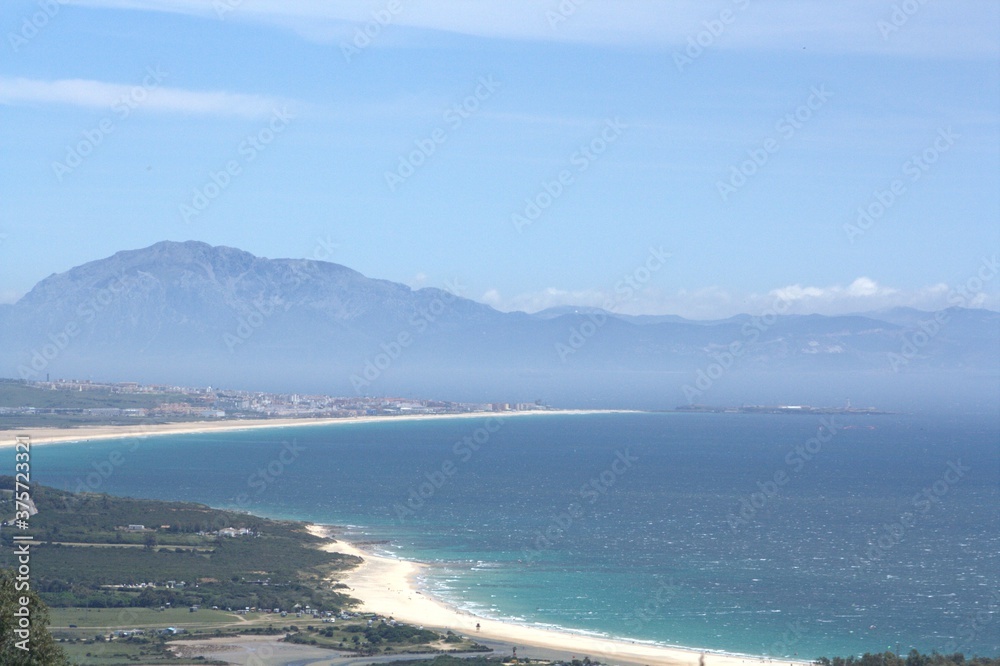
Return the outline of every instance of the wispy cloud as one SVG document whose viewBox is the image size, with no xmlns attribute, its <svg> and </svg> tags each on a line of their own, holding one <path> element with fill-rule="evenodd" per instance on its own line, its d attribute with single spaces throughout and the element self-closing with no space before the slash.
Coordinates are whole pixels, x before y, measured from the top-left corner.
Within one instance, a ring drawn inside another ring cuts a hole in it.
<svg viewBox="0 0 1000 666">
<path fill-rule="evenodd" d="M 759 314 L 772 308 L 777 301 L 788 303 L 788 313 L 793 314 L 813 314 L 836 315 L 871 311 L 895 307 L 909 307 L 931 311 L 950 307 L 949 294 L 954 294 L 952 285 L 941 283 L 911 290 L 883 286 L 868 277 L 860 277 L 846 285 L 815 286 L 789 285 L 762 293 L 737 293 L 716 287 L 670 292 L 652 287 L 636 292 L 634 298 L 615 310 L 617 314 L 674 314 L 693 319 L 717 319 L 743 313 Z M 599 307 L 608 302 L 615 302 L 615 294 L 611 289 L 569 290 L 549 288 L 538 291 L 505 297 L 496 289 L 489 290 L 480 297 L 481 301 L 500 310 L 535 312 L 552 307 L 569 305 Z M 969 307 L 982 307 L 995 310 L 1000 309 L 1000 294 L 982 292 L 964 304 Z"/>
<path fill-rule="evenodd" d="M 218 91 L 197 91 L 159 86 L 122 84 L 83 79 L 44 80 L 0 77 L 0 104 L 15 105 L 59 104 L 90 108 L 108 108 L 117 103 L 124 103 L 142 94 L 142 108 L 153 111 L 202 115 L 235 116 L 252 118 L 270 115 L 274 109 L 289 105 L 290 101 L 274 97 Z M 166 75 L 162 71 L 151 68 L 147 78 Z"/>
<path fill-rule="evenodd" d="M 705 22 L 716 20 L 724 9 L 737 16 L 713 44 L 713 48 L 745 50 L 808 50 L 831 53 L 883 53 L 894 56 L 997 57 L 998 50 L 993 31 L 1000 12 L 998 3 L 961 0 L 921 5 L 920 11 L 887 36 L 878 22 L 891 21 L 895 3 L 866 0 L 770 0 L 766 3 L 732 0 L 723 3 L 700 0 L 631 0 L 589 0 L 582 2 L 551 0 L 498 0 L 472 3 L 467 0 L 404 0 L 401 10 L 391 18 L 394 25 L 470 36 L 503 39 L 586 43 L 674 50 L 687 44 L 688 38 L 705 29 Z M 320 0 L 178 0 L 68 0 L 74 4 L 94 7 L 179 13 L 218 20 L 249 20 L 289 28 L 309 39 L 334 42 L 344 39 L 356 25 L 372 21 L 375 12 L 386 10 L 387 0 L 360 0 L 353 2 L 331 2 Z"/>
</svg>

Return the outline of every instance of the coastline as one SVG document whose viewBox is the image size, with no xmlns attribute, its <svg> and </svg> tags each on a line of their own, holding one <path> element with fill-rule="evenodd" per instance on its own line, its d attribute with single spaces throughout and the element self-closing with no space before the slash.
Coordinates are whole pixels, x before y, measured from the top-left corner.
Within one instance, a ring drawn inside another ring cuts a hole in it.
<svg viewBox="0 0 1000 666">
<path fill-rule="evenodd" d="M 516 646 L 529 646 L 568 653 L 579 658 L 586 656 L 608 663 L 623 663 L 653 666 L 696 666 L 703 657 L 703 666 L 742 666 L 771 663 L 807 664 L 811 662 L 715 652 L 690 648 L 657 646 L 649 643 L 594 636 L 563 629 L 549 628 L 484 618 L 452 606 L 430 595 L 417 585 L 417 578 L 426 565 L 411 561 L 380 556 L 343 540 L 335 540 L 330 527 L 312 524 L 306 528 L 312 535 L 332 540 L 321 548 L 325 551 L 354 555 L 363 559 L 362 564 L 349 572 L 331 579 L 348 585 L 350 594 L 361 601 L 360 610 L 379 614 L 412 624 L 453 631 L 475 638 L 498 640 Z"/>
<path fill-rule="evenodd" d="M 360 610 L 394 618 L 411 624 L 458 632 L 487 642 L 494 641 L 508 646 L 529 647 L 579 658 L 586 656 L 611 664 L 628 664 L 636 666 L 742 666 L 786 663 L 790 666 L 810 666 L 812 662 L 783 658 L 774 658 L 683 647 L 663 646 L 644 641 L 596 636 L 563 629 L 485 618 L 446 603 L 421 589 L 417 579 L 428 565 L 375 554 L 347 541 L 335 540 L 328 525 L 307 525 L 308 532 L 331 541 L 322 547 L 325 551 L 354 555 L 362 559 L 362 565 L 335 579 L 350 587 L 350 594 L 361 601 Z M 78 428 L 34 428 L 0 431 L 0 449 L 14 446 L 16 435 L 29 434 L 32 444 L 51 444 L 157 436 L 239 431 L 266 428 L 278 429 L 327 425 L 451 419 L 502 418 L 535 415 L 577 415 L 635 413 L 639 410 L 533 410 L 527 411 L 363 416 L 359 417 L 266 419 L 250 421 L 232 419 L 128 426 L 122 425 L 82 426 Z"/>
<path fill-rule="evenodd" d="M 0 431 L 0 448 L 14 446 L 16 435 L 30 435 L 32 444 L 47 444 L 168 435 L 199 434 L 214 432 L 227 432 L 266 428 L 280 428 L 402 421 L 481 418 L 505 418 L 535 415 L 574 415 L 624 413 L 632 413 L 636 410 L 533 410 L 527 411 L 492 412 L 473 412 L 433 414 L 385 415 L 331 418 L 293 418 L 248 420 L 232 419 L 168 423 L 145 425 L 108 425 L 82 426 L 70 429 L 46 427 Z"/>
</svg>

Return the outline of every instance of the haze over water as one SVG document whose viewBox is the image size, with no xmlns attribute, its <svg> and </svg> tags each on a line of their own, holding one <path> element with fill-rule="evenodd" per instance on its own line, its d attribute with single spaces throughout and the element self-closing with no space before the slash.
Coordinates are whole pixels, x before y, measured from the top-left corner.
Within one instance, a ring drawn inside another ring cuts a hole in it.
<svg viewBox="0 0 1000 666">
<path fill-rule="evenodd" d="M 347 525 L 350 538 L 387 541 L 380 548 L 400 556 L 434 563 L 425 582 L 437 595 L 477 613 L 678 645 L 808 658 L 891 649 L 996 654 L 1000 649 L 1000 431 L 994 418 L 935 418 L 921 415 L 833 416 L 834 434 L 809 443 L 821 426 L 817 417 L 719 414 L 603 414 L 394 422 L 160 437 L 37 447 L 35 469 L 39 482 L 73 490 L 83 486 L 100 492 L 239 507 L 258 514 Z M 125 460 L 117 466 L 106 463 L 114 450 Z"/>
</svg>

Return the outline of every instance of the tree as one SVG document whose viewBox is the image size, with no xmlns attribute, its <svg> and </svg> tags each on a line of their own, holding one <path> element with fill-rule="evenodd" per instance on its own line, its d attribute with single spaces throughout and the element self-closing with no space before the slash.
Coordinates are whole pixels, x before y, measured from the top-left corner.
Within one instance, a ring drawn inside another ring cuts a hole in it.
<svg viewBox="0 0 1000 666">
<path fill-rule="evenodd" d="M 911 649 L 906 659 L 906 666 L 926 666 L 928 659 L 915 649 Z"/>
<path fill-rule="evenodd" d="M 0 664 L 7 666 L 66 666 L 69 662 L 59 646 L 55 642 L 48 630 L 48 609 L 34 590 L 25 590 L 17 589 L 17 581 L 13 572 L 8 570 L 0 570 Z M 21 615 L 26 608 L 27 616 Z M 28 602 L 23 606 L 21 600 Z"/>
</svg>

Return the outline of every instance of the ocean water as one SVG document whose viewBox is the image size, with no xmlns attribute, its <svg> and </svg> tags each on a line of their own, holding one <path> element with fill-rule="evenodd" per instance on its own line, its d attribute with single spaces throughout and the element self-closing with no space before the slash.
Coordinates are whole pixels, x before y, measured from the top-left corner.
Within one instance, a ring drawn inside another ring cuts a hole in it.
<svg viewBox="0 0 1000 666">
<path fill-rule="evenodd" d="M 663 413 L 531 416 L 351 424 L 40 446 L 33 450 L 34 479 L 60 488 L 173 500 L 189 500 L 266 515 L 343 525 L 349 538 L 377 542 L 384 552 L 433 564 L 423 584 L 441 598 L 484 615 L 638 640 L 734 652 L 810 658 L 890 649 L 1000 654 L 1000 427 L 995 418 L 912 415 L 834 416 L 831 431 L 815 416 Z"/>
</svg>

